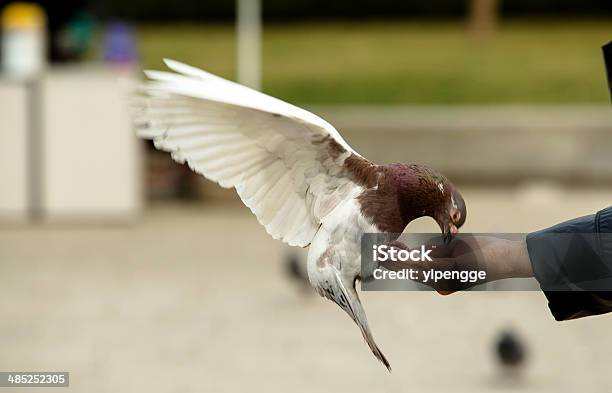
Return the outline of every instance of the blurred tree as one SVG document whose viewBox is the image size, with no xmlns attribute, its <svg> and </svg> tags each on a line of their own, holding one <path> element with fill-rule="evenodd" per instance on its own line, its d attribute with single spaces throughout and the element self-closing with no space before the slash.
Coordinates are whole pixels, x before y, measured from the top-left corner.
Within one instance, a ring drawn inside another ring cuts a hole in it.
<svg viewBox="0 0 612 393">
<path fill-rule="evenodd" d="M 499 6 L 500 0 L 469 0 L 468 5 L 469 30 L 477 37 L 482 37 L 491 33 L 496 27 L 500 7 Z"/>
</svg>

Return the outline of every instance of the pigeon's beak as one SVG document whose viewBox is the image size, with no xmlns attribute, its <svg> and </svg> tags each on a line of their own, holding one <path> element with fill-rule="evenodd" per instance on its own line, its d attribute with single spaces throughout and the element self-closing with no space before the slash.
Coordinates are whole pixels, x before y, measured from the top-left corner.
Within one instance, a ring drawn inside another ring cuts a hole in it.
<svg viewBox="0 0 612 393">
<path fill-rule="evenodd" d="M 454 236 L 458 233 L 458 228 L 452 223 L 447 226 L 449 227 L 445 227 L 443 231 L 443 239 L 445 244 L 448 245 L 452 240 Z"/>
</svg>

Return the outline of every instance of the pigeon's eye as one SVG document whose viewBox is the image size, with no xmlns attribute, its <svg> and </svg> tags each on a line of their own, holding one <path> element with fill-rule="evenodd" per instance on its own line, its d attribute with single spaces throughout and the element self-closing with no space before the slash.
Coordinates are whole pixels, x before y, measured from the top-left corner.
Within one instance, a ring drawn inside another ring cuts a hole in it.
<svg viewBox="0 0 612 393">
<path fill-rule="evenodd" d="M 459 221 L 461 217 L 461 213 L 458 211 L 454 211 L 451 216 L 452 221 L 455 223 L 459 222 Z"/>
</svg>

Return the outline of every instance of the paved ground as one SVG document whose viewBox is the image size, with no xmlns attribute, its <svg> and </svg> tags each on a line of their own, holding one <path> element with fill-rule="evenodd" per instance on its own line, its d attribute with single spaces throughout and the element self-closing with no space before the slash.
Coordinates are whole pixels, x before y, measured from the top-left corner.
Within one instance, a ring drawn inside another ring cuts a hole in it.
<svg viewBox="0 0 612 393">
<path fill-rule="evenodd" d="M 395 368 L 391 376 L 373 358 L 352 322 L 335 306 L 314 296 L 304 295 L 283 277 L 281 259 L 288 249 L 271 240 L 244 209 L 172 205 L 152 207 L 137 226 L 125 228 L 26 227 L 0 230 L 0 370 L 70 370 L 72 391 L 77 392 L 309 392 L 510 392 L 604 392 L 612 389 L 609 367 L 612 357 L 609 345 L 612 320 L 608 315 L 558 324 L 549 315 L 543 295 L 537 292 L 464 293 L 444 298 L 430 293 L 363 293 L 363 298 L 377 340 Z M 526 231 L 604 207 L 611 201 L 612 189 L 586 190 L 563 190 L 536 184 L 519 189 L 467 189 L 464 193 L 470 209 L 468 231 Z M 513 385 L 501 384 L 492 360 L 491 344 L 499 330 L 511 326 L 529 342 L 530 363 L 523 383 Z M 434 224 L 425 220 L 415 224 L 414 230 L 435 229 Z"/>
</svg>

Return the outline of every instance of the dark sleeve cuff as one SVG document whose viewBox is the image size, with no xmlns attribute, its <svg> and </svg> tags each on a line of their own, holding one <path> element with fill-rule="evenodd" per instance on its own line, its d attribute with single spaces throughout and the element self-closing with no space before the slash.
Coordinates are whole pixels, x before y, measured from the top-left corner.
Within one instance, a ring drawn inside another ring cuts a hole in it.
<svg viewBox="0 0 612 393">
<path fill-rule="evenodd" d="M 600 314 L 612 311 L 612 234 L 612 206 L 593 215 L 574 219 L 544 230 L 532 233 L 527 236 L 527 246 L 534 274 L 548 300 L 550 309 L 556 320 L 572 319 L 590 315 Z"/>
</svg>

